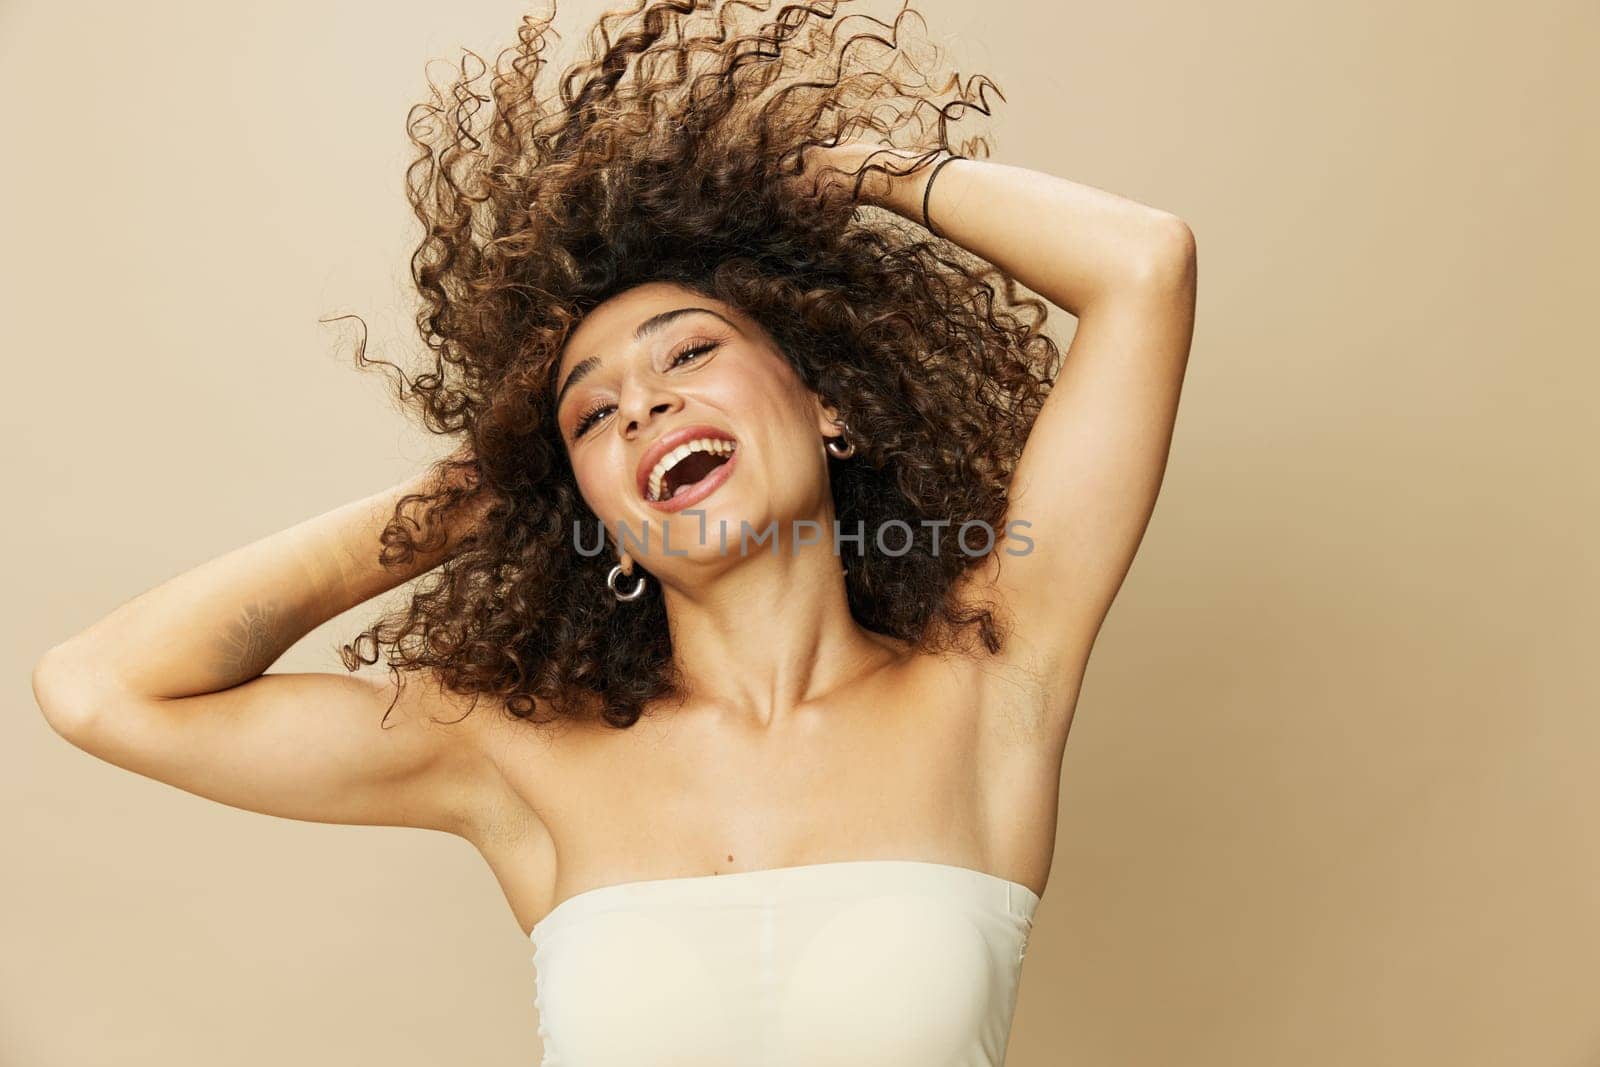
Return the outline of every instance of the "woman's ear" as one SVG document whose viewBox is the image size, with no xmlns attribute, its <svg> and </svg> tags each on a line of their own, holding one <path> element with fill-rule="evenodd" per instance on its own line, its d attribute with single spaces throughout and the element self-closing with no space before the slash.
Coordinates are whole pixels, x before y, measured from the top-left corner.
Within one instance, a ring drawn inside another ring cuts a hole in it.
<svg viewBox="0 0 1600 1067">
<path fill-rule="evenodd" d="M 618 554 L 617 563 L 622 569 L 624 575 L 631 576 L 634 568 L 634 560 L 626 550 L 619 550 Z M 619 539 L 610 529 L 605 530 L 607 544 L 613 548 L 617 548 L 620 543 Z"/>
<path fill-rule="evenodd" d="M 841 429 L 839 416 L 836 408 L 826 403 L 819 403 L 817 424 L 818 432 L 824 437 L 830 437 L 838 435 Z"/>
</svg>

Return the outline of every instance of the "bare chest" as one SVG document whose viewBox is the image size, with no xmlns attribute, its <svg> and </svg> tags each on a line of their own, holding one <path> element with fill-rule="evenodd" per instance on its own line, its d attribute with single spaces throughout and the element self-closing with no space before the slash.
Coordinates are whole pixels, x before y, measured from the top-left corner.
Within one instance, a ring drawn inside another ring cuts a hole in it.
<svg viewBox="0 0 1600 1067">
<path fill-rule="evenodd" d="M 621 731 L 601 726 L 566 727 L 552 736 L 525 735 L 501 746 L 501 771 L 520 803 L 508 805 L 503 825 L 479 844 L 524 931 L 558 903 L 588 889 L 630 881 L 696 876 L 854 859 L 915 859 L 970 867 L 1021 882 L 1042 893 L 1053 849 L 1060 757 L 1019 729 L 1013 715 L 979 673 L 946 662 L 892 675 L 759 727 L 695 708 L 669 709 Z"/>
</svg>

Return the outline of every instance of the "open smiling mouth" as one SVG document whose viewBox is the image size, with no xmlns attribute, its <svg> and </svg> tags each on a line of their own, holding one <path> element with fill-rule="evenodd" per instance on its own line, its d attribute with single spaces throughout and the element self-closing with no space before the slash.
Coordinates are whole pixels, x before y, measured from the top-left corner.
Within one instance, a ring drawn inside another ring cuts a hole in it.
<svg viewBox="0 0 1600 1067">
<path fill-rule="evenodd" d="M 676 511 L 708 495 L 727 479 L 734 465 L 737 448 L 735 441 L 714 437 L 704 437 L 686 442 L 663 456 L 654 467 L 647 482 L 646 500 L 658 509 Z"/>
</svg>

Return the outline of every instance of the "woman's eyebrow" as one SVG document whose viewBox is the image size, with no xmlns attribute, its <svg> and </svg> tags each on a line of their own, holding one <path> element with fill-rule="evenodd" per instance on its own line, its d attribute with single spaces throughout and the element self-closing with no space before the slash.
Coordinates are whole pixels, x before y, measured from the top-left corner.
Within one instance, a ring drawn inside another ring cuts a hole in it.
<svg viewBox="0 0 1600 1067">
<path fill-rule="evenodd" d="M 641 321 L 635 329 L 633 339 L 636 344 L 662 329 L 681 316 L 696 313 L 704 313 L 716 317 L 737 331 L 739 327 L 727 317 L 711 308 L 698 306 L 685 306 L 660 312 Z M 584 377 L 600 366 L 602 361 L 601 356 L 595 355 L 584 359 L 574 367 L 559 390 L 555 402 L 557 408 L 568 390 Z"/>
</svg>

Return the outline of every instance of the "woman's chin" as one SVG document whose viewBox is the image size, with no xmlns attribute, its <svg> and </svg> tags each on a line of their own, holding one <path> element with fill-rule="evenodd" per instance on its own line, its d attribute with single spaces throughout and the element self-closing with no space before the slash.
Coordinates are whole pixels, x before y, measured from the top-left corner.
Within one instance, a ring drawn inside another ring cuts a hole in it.
<svg viewBox="0 0 1600 1067">
<path fill-rule="evenodd" d="M 733 502 L 718 493 L 679 512 L 652 517 L 651 526 L 658 539 L 656 550 L 664 554 L 699 561 L 739 555 L 741 542 L 761 548 L 760 535 L 766 523 L 752 519 L 747 509 L 730 506 Z"/>
</svg>

